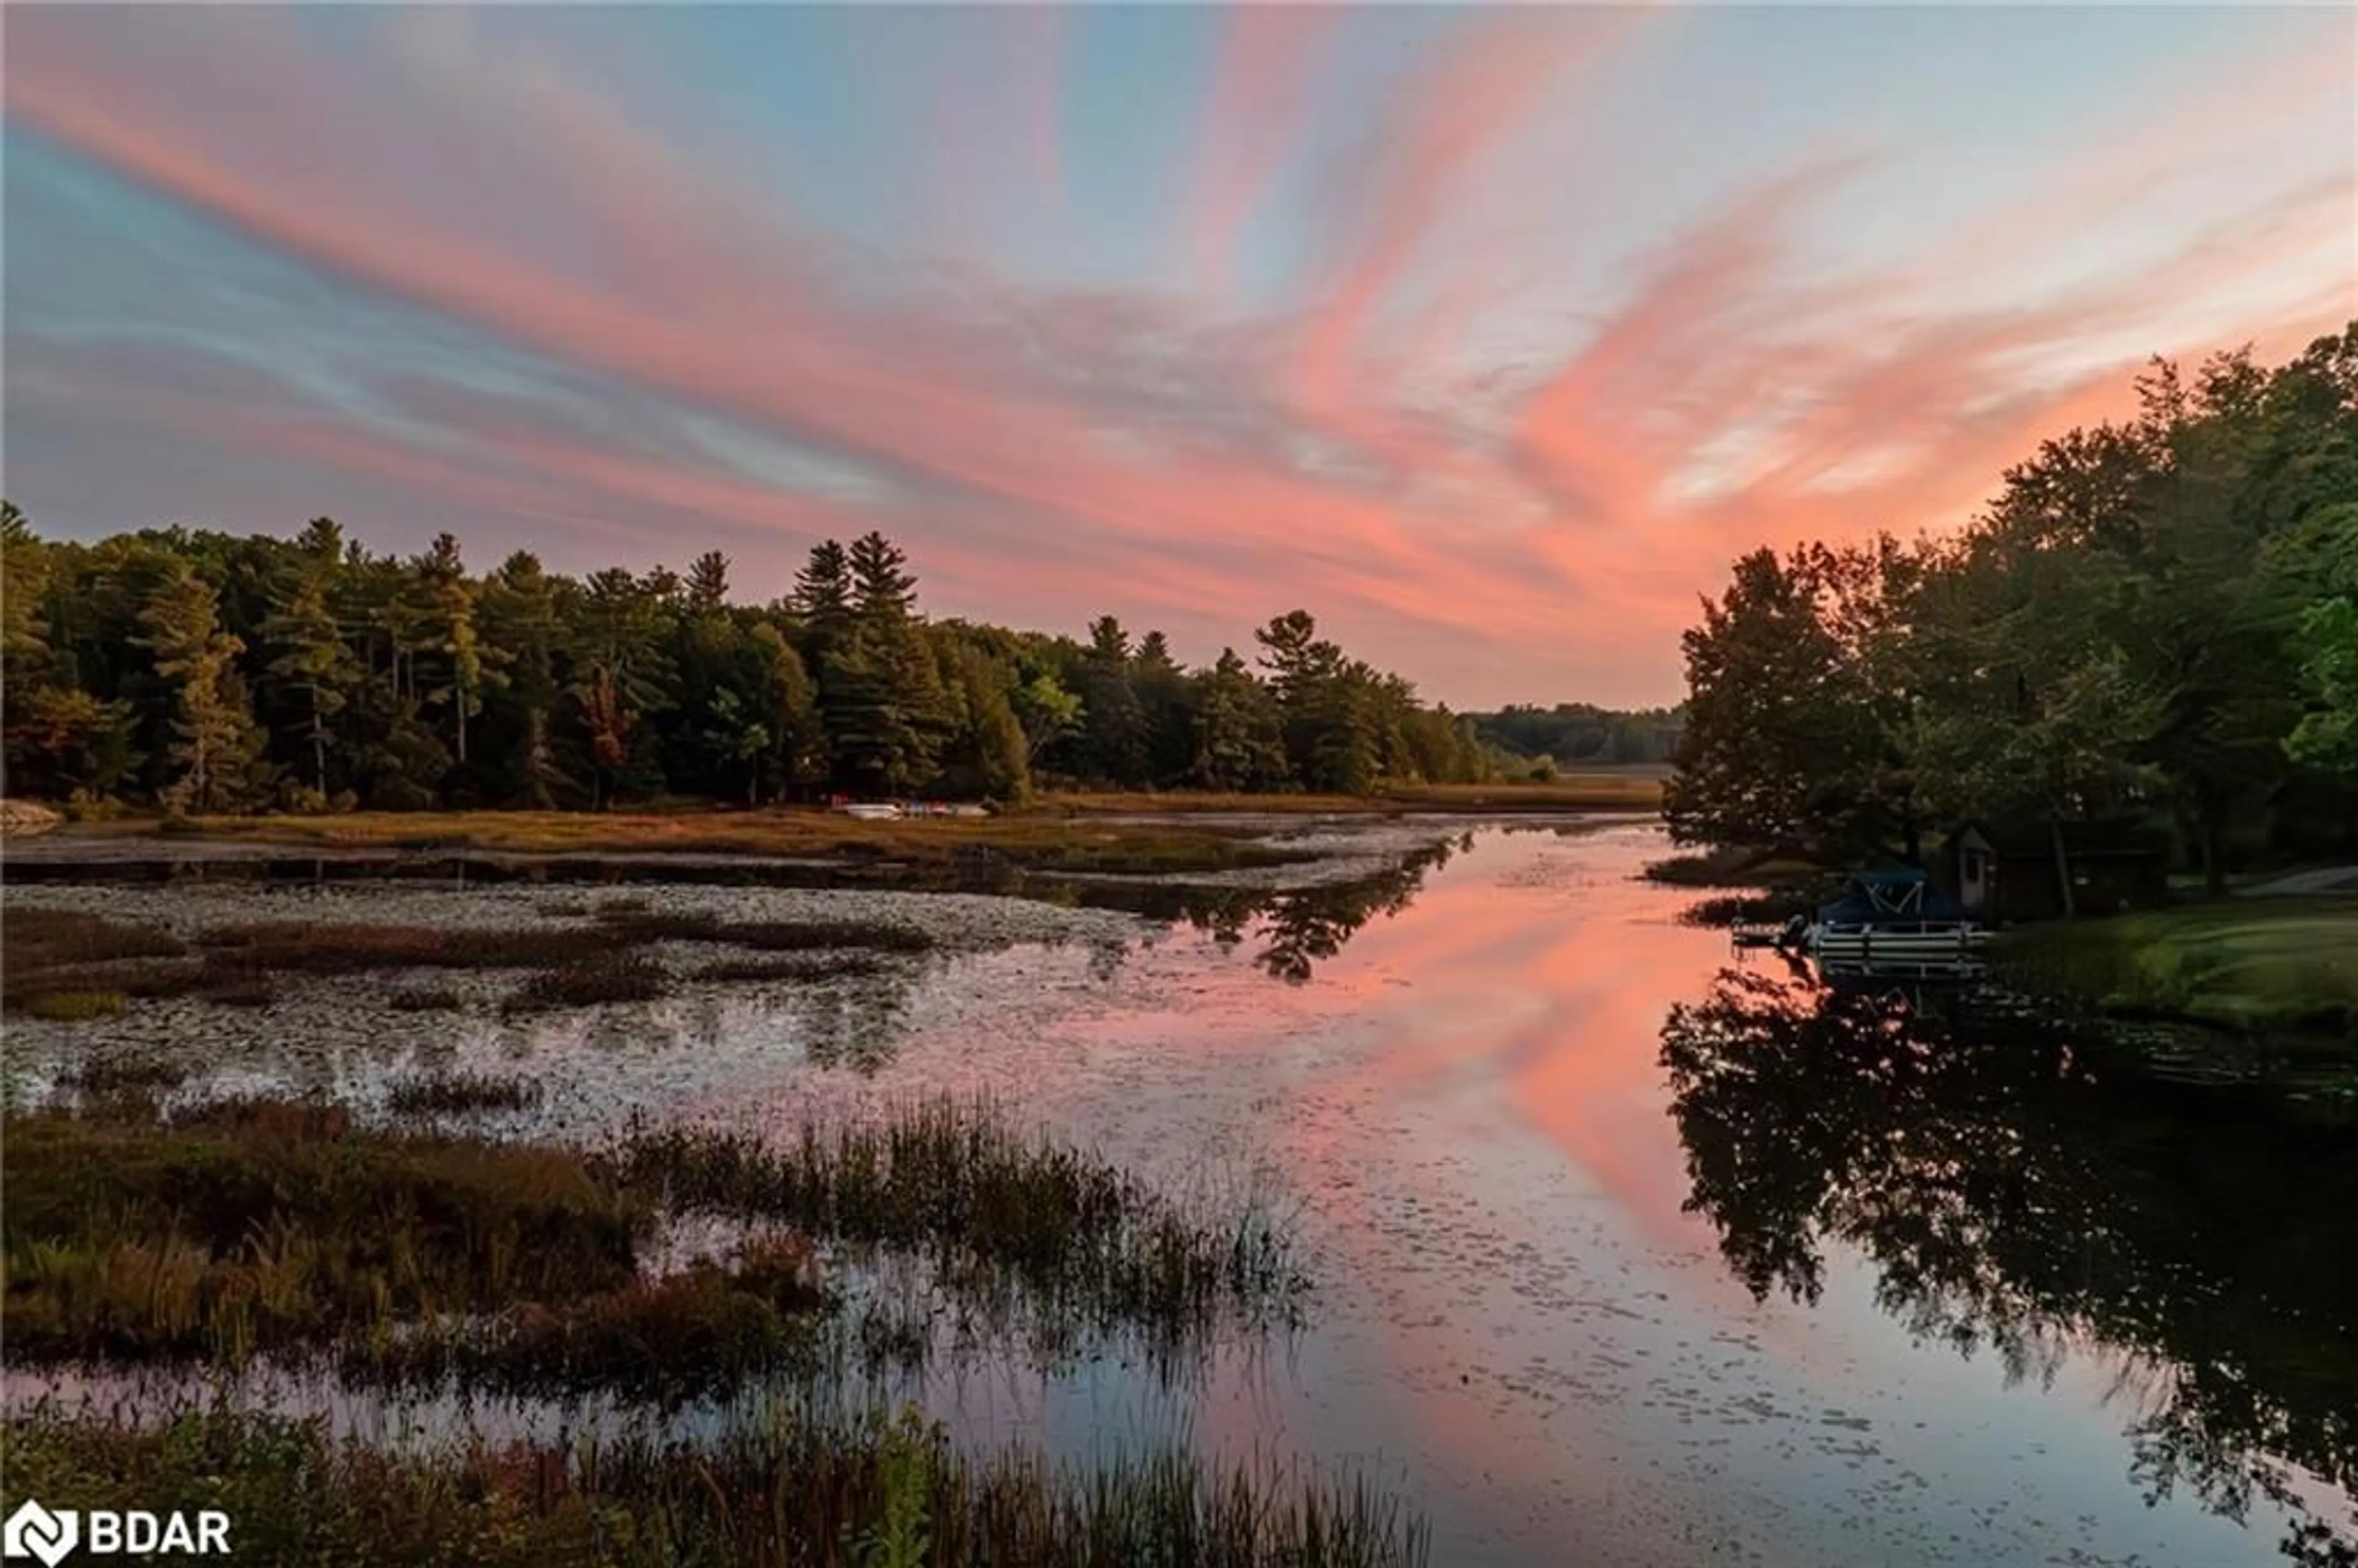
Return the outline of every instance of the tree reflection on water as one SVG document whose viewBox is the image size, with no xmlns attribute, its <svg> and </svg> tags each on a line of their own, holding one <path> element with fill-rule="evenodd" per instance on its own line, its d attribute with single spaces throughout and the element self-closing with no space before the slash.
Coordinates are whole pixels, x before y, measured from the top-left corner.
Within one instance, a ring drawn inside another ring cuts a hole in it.
<svg viewBox="0 0 2358 1568">
<path fill-rule="evenodd" d="M 1398 914 L 1421 892 L 1427 873 L 1446 864 L 1453 855 L 1471 846 L 1470 833 L 1457 838 L 1441 840 L 1412 852 L 1381 871 L 1361 878 L 1278 891 L 1249 888 L 1184 889 L 1178 914 L 1225 949 L 1239 946 L 1250 933 L 1261 941 L 1255 963 L 1271 977 L 1295 985 L 1308 981 L 1318 964 L 1337 956 L 1353 935 L 1378 916 Z"/>
<path fill-rule="evenodd" d="M 2305 1564 L 2358 1565 L 2358 1146 L 2349 1116 L 2303 1107 L 2266 1089 L 2178 1083 L 2141 1069 L 2135 1059 L 1978 989 L 1823 989 L 1799 976 L 1724 971 L 1703 1001 L 1672 1009 L 1661 1045 L 1692 1188 L 1687 1206 L 1717 1226 L 1724 1258 L 1757 1296 L 1817 1302 L 1831 1244 L 1858 1249 L 1877 1266 L 1879 1304 L 1920 1335 L 1999 1356 L 2010 1378 L 2050 1377 L 2067 1353 L 2109 1360 L 2137 1405 L 2133 1478 L 2155 1499 L 2184 1486 L 2213 1510 L 2241 1520 L 2258 1497 L 2296 1510 L 2282 1550 Z M 2340 1493 L 2339 1507 L 2301 1511 L 2296 1466 Z"/>
</svg>

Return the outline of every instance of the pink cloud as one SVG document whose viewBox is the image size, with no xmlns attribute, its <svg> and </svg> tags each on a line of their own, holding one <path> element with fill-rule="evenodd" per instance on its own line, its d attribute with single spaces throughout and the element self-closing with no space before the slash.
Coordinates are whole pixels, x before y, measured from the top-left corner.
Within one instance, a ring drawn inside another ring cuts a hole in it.
<svg viewBox="0 0 2358 1568">
<path fill-rule="evenodd" d="M 1241 231 L 1269 193 L 1269 187 L 1307 124 L 1313 67 L 1349 10 L 1342 5 L 1233 5 L 1224 11 L 1213 76 L 1204 110 L 1186 238 L 1198 284 L 1217 293 L 1226 282 Z"/>
<path fill-rule="evenodd" d="M 1244 636 L 1265 615 L 1308 603 L 1353 645 L 1477 646 L 1536 673 L 1641 665 L 1609 699 L 1668 697 L 1676 628 L 1730 556 L 1759 540 L 1911 528 L 1960 517 L 2038 438 L 2125 397 L 2130 359 L 2185 343 L 2203 309 L 2289 308 L 2287 278 L 2330 277 L 2352 229 L 2349 192 L 2328 182 L 2288 192 L 2150 259 L 2142 271 L 1999 311 L 1957 304 L 2002 256 L 1998 230 L 1970 221 L 1898 266 L 1832 281 L 1800 271 L 1788 241 L 1866 165 L 1828 157 L 1738 196 L 1639 263 L 1595 330 L 1558 362 L 1514 372 L 1531 390 L 1508 406 L 1467 368 L 1431 373 L 1525 257 L 1445 244 L 1463 183 L 1637 24 L 1619 13 L 1479 12 L 1379 112 L 1374 157 L 1321 265 L 1322 294 L 1300 319 L 1231 323 L 1149 294 L 1039 295 L 967 263 L 894 271 L 787 224 L 719 158 L 659 143 L 613 93 L 496 51 L 460 13 L 398 12 L 380 24 L 387 48 L 368 64 L 312 49 L 275 13 L 162 14 L 138 32 L 39 8 L 11 15 L 10 119 L 294 257 L 537 353 L 636 401 L 720 414 L 755 438 L 828 450 L 881 477 L 881 498 L 814 496 L 687 444 L 546 427 L 443 392 L 394 387 L 419 422 L 408 437 L 321 417 L 238 421 L 178 405 L 154 416 L 219 433 L 226 447 L 329 460 L 501 514 L 629 532 L 638 515 L 701 519 L 792 548 L 819 532 L 886 525 L 973 604 L 1116 601 Z M 1303 84 L 1329 40 L 1330 13 L 1240 10 L 1229 16 L 1185 216 L 1191 254 L 1217 273 L 1304 127 Z M 1016 103 L 1035 178 L 1053 186 L 1061 12 L 1021 25 Z M 2120 189 L 2141 164 L 2103 147 L 2001 213 L 2024 243 L 2064 241 L 2077 199 Z M 2355 312 L 2350 288 L 2301 299 L 2317 330 Z M 1377 323 L 1422 300 L 1390 343 Z"/>
</svg>

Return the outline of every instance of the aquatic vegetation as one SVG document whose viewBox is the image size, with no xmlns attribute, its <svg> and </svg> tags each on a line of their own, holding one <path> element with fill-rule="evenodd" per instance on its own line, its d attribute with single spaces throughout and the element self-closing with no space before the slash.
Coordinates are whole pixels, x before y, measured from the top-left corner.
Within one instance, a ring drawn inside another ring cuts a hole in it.
<svg viewBox="0 0 2358 1568">
<path fill-rule="evenodd" d="M 729 945 L 774 952 L 861 948 L 904 952 L 925 951 L 934 946 L 931 934 L 912 926 L 882 921 L 731 921 L 705 911 L 656 912 L 641 909 L 614 910 L 609 905 L 598 913 L 603 925 L 624 940 L 635 942 L 675 941 Z"/>
<path fill-rule="evenodd" d="M 0 907 L 0 950 L 5 951 L 5 973 L 0 973 L 0 999 L 12 1010 L 44 1019 L 76 1021 L 119 1013 L 129 997 L 181 993 L 200 987 L 208 979 L 197 966 L 181 962 L 187 946 L 164 931 L 85 913 L 9 904 Z"/>
<path fill-rule="evenodd" d="M 59 1086 L 92 1097 L 113 1096 L 146 1097 L 178 1087 L 189 1075 L 185 1065 L 157 1057 L 96 1057 L 79 1063 L 59 1076 Z"/>
<path fill-rule="evenodd" d="M 442 1114 L 490 1110 L 523 1110 L 537 1106 L 546 1097 L 542 1083 L 514 1076 L 446 1070 L 396 1078 L 387 1086 L 386 1108 L 400 1114 Z"/>
<path fill-rule="evenodd" d="M 720 940 L 721 919 L 717 914 L 701 911 L 653 911 L 643 899 L 603 904 L 595 913 L 600 923 L 622 940 L 636 942 L 683 941 L 708 942 Z"/>
<path fill-rule="evenodd" d="M 465 997 L 457 988 L 445 984 L 406 986 L 391 991 L 384 996 L 385 1006 L 395 1011 L 415 1012 L 462 1010 L 466 1004 Z"/>
<path fill-rule="evenodd" d="M 525 1011 L 657 1000 L 669 991 L 669 977 L 661 966 L 643 954 L 628 952 L 594 958 L 576 958 L 533 972 L 502 1004 L 507 1011 Z"/>
<path fill-rule="evenodd" d="M 882 973 L 892 968 L 889 960 L 868 953 L 838 950 L 753 957 L 717 959 L 692 971 L 693 979 L 722 983 L 751 983 L 868 977 Z"/>
<path fill-rule="evenodd" d="M 74 1509 L 151 1507 L 156 1498 L 201 1498 L 236 1520 L 232 1546 L 240 1561 L 368 1563 L 388 1568 L 536 1568 L 546 1563 L 596 1563 L 620 1568 L 723 1563 L 746 1568 L 875 1568 L 920 1562 L 942 1567 L 1092 1568 L 1152 1563 L 1171 1568 L 1410 1568 L 1427 1560 L 1426 1528 L 1396 1500 L 1360 1483 L 1244 1465 L 1216 1466 L 1170 1450 L 1077 1471 L 1012 1452 L 972 1457 L 914 1413 L 835 1417 L 795 1406 L 691 1445 L 642 1438 L 561 1444 L 495 1444 L 471 1434 L 402 1455 L 330 1437 L 323 1423 L 213 1409 L 145 1427 L 39 1410 L 5 1423 L 12 1491 Z"/>
<path fill-rule="evenodd" d="M 21 1011 L 33 1017 L 55 1022 L 76 1022 L 119 1014 L 127 1003 L 124 993 L 116 990 L 68 990 L 36 992 L 22 999 Z"/>
<path fill-rule="evenodd" d="M 248 923 L 215 928 L 202 936 L 206 967 L 217 975 L 264 973 L 343 975 L 386 969 L 430 968 L 538 968 L 568 963 L 581 958 L 584 941 L 579 930 L 546 927 L 465 928 L 288 921 Z"/>
<path fill-rule="evenodd" d="M 848 862 L 890 860 L 946 866 L 978 847 L 1027 870 L 1119 871 L 1143 874 L 1298 864 L 1320 858 L 1314 851 L 1261 842 L 1249 828 L 1220 823 L 1076 823 L 1058 814 L 868 821 L 817 809 L 665 813 L 525 811 L 373 812 L 336 815 L 188 817 L 170 829 L 175 835 L 291 844 L 389 847 L 422 852 L 464 849 L 514 855 L 576 855 L 593 852 L 794 857 Z M 151 824 L 121 823 L 98 830 L 126 835 L 164 830 Z M 1524 792 L 1491 791 L 1500 805 Z"/>
<path fill-rule="evenodd" d="M 0 943 L 5 945 L 11 970 L 26 970 L 134 959 L 179 957 L 187 946 L 168 933 L 86 913 L 9 904 L 0 906 Z"/>
<path fill-rule="evenodd" d="M 882 922 L 750 921 L 726 923 L 718 940 L 766 952 L 796 952 L 831 949 L 863 948 L 894 952 L 927 951 L 934 944 L 929 933 L 912 927 Z"/>
<path fill-rule="evenodd" d="M 1220 791 L 1208 790 L 1065 792 L 1044 795 L 1029 811 L 1078 815 L 1131 813 L 1390 816 L 1415 811 L 1540 812 L 1656 809 L 1660 802 L 1662 777 L 1651 773 L 1623 771 L 1604 773 L 1568 773 L 1546 781 L 1501 781 L 1486 784 L 1438 784 L 1381 787 L 1369 795 Z"/>
<path fill-rule="evenodd" d="M 1016 1133 L 990 1103 L 941 1098 L 901 1106 L 879 1121 L 803 1128 L 799 1138 L 773 1146 L 747 1135 L 682 1128 L 643 1130 L 599 1160 L 621 1185 L 661 1193 L 671 1209 L 763 1219 L 857 1248 L 894 1249 L 936 1258 L 962 1288 L 986 1292 L 1016 1283 L 1065 1317 L 1103 1325 L 1130 1323 L 1170 1329 L 1194 1328 L 1225 1313 L 1254 1319 L 1293 1313 L 1307 1288 L 1286 1238 L 1269 1216 L 1248 1205 L 1234 1212 L 1190 1213 L 1116 1167 L 1046 1139 Z"/>
<path fill-rule="evenodd" d="M 217 1005 L 239 1008 L 260 1008 L 271 1006 L 280 1000 L 278 988 L 268 975 L 250 975 L 217 979 L 199 989 L 195 994 Z"/>
<path fill-rule="evenodd" d="M 490 1318 L 429 1320 L 412 1328 L 346 1341 L 340 1368 L 355 1383 L 435 1386 L 453 1379 L 472 1392 L 536 1395 L 598 1392 L 663 1403 L 719 1395 L 781 1367 L 816 1367 L 819 1316 L 834 1301 L 817 1282 L 808 1245 L 777 1243 L 730 1268 L 701 1260 L 680 1271 L 568 1299 L 525 1302 Z"/>
<path fill-rule="evenodd" d="M 580 1156 L 568 1151 L 358 1130 L 336 1107 L 251 1100 L 196 1107 L 162 1126 L 142 1115 L 38 1113 L 9 1118 L 0 1158 L 8 1200 L 1 1216 L 7 1284 L 0 1316 L 14 1357 L 224 1356 L 325 1342 L 404 1318 L 620 1287 L 635 1276 L 637 1243 L 653 1218 L 650 1203 L 597 1180 Z"/>
<path fill-rule="evenodd" d="M 186 1359 L 334 1350 L 348 1370 L 410 1379 L 451 1374 L 509 1387 L 562 1376 L 584 1386 L 683 1390 L 741 1377 L 815 1343 L 797 1317 L 826 1306 L 812 1268 L 814 1244 L 925 1260 L 920 1289 L 994 1321 L 1029 1319 L 1036 1346 L 1068 1355 L 1091 1334 L 1141 1329 L 1154 1344 L 1182 1343 L 1223 1321 L 1263 1319 L 1293 1311 L 1305 1288 L 1284 1238 L 1260 1212 L 1189 1212 L 1092 1157 L 1011 1132 L 988 1107 L 944 1101 L 905 1107 L 877 1125 L 814 1129 L 778 1151 L 731 1134 L 643 1130 L 600 1152 L 362 1128 L 340 1106 L 254 1098 L 199 1103 L 158 1123 L 148 1104 L 102 1102 L 81 1116 L 49 1110 L 11 1116 L 0 1158 L 9 1200 L 0 1223 L 7 1269 L 0 1324 L 18 1358 Z M 759 1227 L 729 1260 L 651 1275 L 648 1248 L 663 1214 L 724 1216 Z M 410 1104 L 438 1109 L 506 1101 L 517 1085 L 463 1076 L 414 1080 Z M 890 1310 L 864 1313 L 845 1327 L 855 1338 L 892 1337 Z"/>
</svg>

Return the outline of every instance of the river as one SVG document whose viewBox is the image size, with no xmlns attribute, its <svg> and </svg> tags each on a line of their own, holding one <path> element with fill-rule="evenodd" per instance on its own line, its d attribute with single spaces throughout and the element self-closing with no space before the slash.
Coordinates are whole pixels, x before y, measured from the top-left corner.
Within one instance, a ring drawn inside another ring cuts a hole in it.
<svg viewBox="0 0 2358 1568">
<path fill-rule="evenodd" d="M 1199 1373 L 1172 1379 L 1115 1357 L 1047 1375 L 990 1357 L 928 1378 L 921 1397 L 970 1440 L 1016 1437 L 1077 1458 L 1177 1433 L 1220 1453 L 1349 1466 L 1404 1492 L 1432 1522 L 1436 1565 L 2143 1565 L 2345 1563 L 2358 1538 L 2358 1132 L 2342 1120 L 2255 1094 L 2157 1080 L 2095 1046 L 1970 997 L 1822 991 L 1772 959 L 1738 966 L 1723 933 L 1681 920 L 1698 896 L 1638 878 L 1667 849 L 1651 827 L 1595 822 L 1476 827 L 1377 898 L 1342 908 L 1316 899 L 1170 924 L 1078 909 L 1066 927 L 937 963 L 888 997 L 792 1005 L 721 995 L 514 1033 L 452 1018 L 405 1019 L 404 1057 L 540 1063 L 567 1090 L 536 1114 L 560 1131 L 633 1108 L 757 1124 L 944 1088 L 982 1090 L 1169 1185 L 1253 1184 L 1295 1212 L 1319 1289 L 1304 1326 L 1269 1344 L 1227 1346 Z M 224 1058 L 239 1081 L 353 1090 L 387 1053 L 381 1030 L 340 1046 L 328 1017 L 254 1023 Z"/>
</svg>

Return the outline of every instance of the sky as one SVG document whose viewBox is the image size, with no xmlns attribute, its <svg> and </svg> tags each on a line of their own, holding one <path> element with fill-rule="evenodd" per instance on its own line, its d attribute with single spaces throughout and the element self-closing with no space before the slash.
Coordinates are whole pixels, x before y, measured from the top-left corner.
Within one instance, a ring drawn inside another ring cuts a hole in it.
<svg viewBox="0 0 2358 1568">
<path fill-rule="evenodd" d="M 1461 708 L 1520 702 L 1668 703 L 1682 693 L 1678 634 L 1746 549 L 1959 526 L 2041 438 L 2123 411 L 2140 362 L 2250 342 L 2274 359 L 2358 317 L 2358 8 L 2333 6 L 1269 5 L 7 5 L 0 16 L 5 488 L 49 537 L 172 523 L 287 534 L 324 513 L 378 550 L 414 551 L 448 528 L 481 570 L 522 546 L 570 572 L 729 554 L 740 598 L 780 596 L 813 542 L 882 529 L 910 552 L 928 611 L 1075 633 L 1104 612 L 1201 662 L 1296 606 L 1353 652 Z"/>
</svg>

